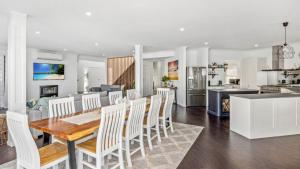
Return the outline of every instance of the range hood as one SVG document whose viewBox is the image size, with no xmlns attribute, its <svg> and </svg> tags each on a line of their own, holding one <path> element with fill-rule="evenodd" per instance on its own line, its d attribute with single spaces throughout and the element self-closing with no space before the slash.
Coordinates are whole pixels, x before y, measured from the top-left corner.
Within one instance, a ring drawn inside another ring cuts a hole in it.
<svg viewBox="0 0 300 169">
<path fill-rule="evenodd" d="M 284 66 L 284 60 L 280 55 L 280 53 L 283 53 L 279 51 L 283 50 L 282 49 L 281 45 L 276 45 L 278 46 L 272 46 L 272 68 L 270 69 L 265 69 L 261 71 L 289 71 L 300 70 L 298 69 L 285 69 Z"/>
</svg>

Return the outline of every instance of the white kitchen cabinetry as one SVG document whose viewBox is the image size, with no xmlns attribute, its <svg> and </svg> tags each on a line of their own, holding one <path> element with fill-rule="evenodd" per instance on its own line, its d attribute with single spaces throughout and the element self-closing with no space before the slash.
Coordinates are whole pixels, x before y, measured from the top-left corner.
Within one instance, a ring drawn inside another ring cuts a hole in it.
<svg viewBox="0 0 300 169">
<path fill-rule="evenodd" d="M 236 96 L 230 96 L 230 130 L 242 135 L 250 139 L 269 137 L 289 135 L 300 134 L 300 95 L 296 97 L 289 97 L 267 98 L 258 98 L 254 99 Z"/>
<path fill-rule="evenodd" d="M 242 59 L 241 64 L 241 88 L 257 89 L 257 58 L 244 58 L 246 59 Z"/>
</svg>

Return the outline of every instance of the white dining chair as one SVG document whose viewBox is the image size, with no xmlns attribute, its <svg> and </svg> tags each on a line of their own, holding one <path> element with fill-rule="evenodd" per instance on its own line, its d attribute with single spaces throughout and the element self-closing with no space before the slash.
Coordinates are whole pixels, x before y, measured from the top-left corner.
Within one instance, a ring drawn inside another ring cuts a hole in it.
<svg viewBox="0 0 300 169">
<path fill-rule="evenodd" d="M 66 145 L 57 142 L 43 147 L 39 149 L 37 147 L 30 132 L 28 124 L 28 119 L 27 115 L 24 115 L 19 113 L 8 111 L 7 114 L 7 121 L 9 132 L 11 136 L 16 149 L 17 158 L 16 159 L 16 168 L 19 169 L 44 169 L 52 167 L 58 168 L 58 164 L 64 162 L 66 163 L 66 168 L 69 168 L 68 151 Z"/>
<path fill-rule="evenodd" d="M 53 99 L 49 100 L 49 116 L 50 118 L 54 117 L 58 117 L 75 113 L 74 97 L 67 97 L 65 98 Z"/>
<path fill-rule="evenodd" d="M 114 92 L 109 92 L 109 99 L 110 105 L 112 105 L 116 104 L 116 100 L 118 99 L 122 99 L 123 96 L 122 91 L 112 91 Z"/>
<path fill-rule="evenodd" d="M 117 156 L 120 162 L 113 167 L 114 168 L 121 167 L 119 168 L 124 169 L 123 157 L 122 148 L 122 133 L 124 126 L 126 111 L 126 103 L 108 106 L 102 108 L 101 113 L 100 127 L 98 131 L 98 135 L 97 138 L 92 139 L 77 145 L 77 147 L 79 154 L 78 158 L 79 162 L 78 168 L 81 169 L 85 166 L 94 169 L 101 169 L 104 165 L 104 157 L 110 155 Z M 96 165 L 84 160 L 83 156 L 84 154 L 92 157 L 96 159 Z M 119 153 L 115 153 L 116 150 Z"/>
<path fill-rule="evenodd" d="M 151 102 L 149 111 L 147 114 L 146 119 L 145 117 L 143 128 L 146 129 L 146 133 L 145 136 L 147 136 L 148 144 L 151 151 L 153 149 L 152 144 L 152 140 L 155 139 L 156 136 L 159 144 L 161 141 L 161 140 L 159 128 L 159 117 L 161 105 L 162 100 L 162 96 L 160 95 L 153 95 L 155 96 L 151 96 Z M 156 132 L 156 134 L 151 137 L 151 130 L 155 130 Z"/>
<path fill-rule="evenodd" d="M 167 130 L 168 129 L 170 128 L 172 133 L 174 132 L 174 130 L 172 122 L 172 108 L 175 96 L 173 92 L 170 92 L 166 97 L 164 104 L 163 111 L 160 112 L 160 116 L 159 119 L 164 132 L 165 137 L 168 137 Z M 168 127 L 167 125 L 168 123 Z"/>
<path fill-rule="evenodd" d="M 157 94 L 162 96 L 162 100 L 164 101 L 166 97 L 170 92 L 171 91 L 170 88 L 157 88 Z"/>
<path fill-rule="evenodd" d="M 125 126 L 123 135 L 123 139 L 125 142 L 125 150 L 127 159 L 127 163 L 129 167 L 132 167 L 131 155 L 132 155 L 140 150 L 143 158 L 144 156 L 145 158 L 145 153 L 143 139 L 143 124 L 146 106 L 146 98 L 141 98 L 131 101 L 130 102 L 130 110 L 129 114 L 128 119 Z M 132 143 L 132 141 L 135 142 L 135 141 L 139 143 L 139 147 L 134 150 L 130 151 L 130 143 Z"/>
<path fill-rule="evenodd" d="M 96 93 L 98 94 L 93 94 L 83 95 L 82 98 L 82 105 L 83 111 L 89 110 L 97 108 L 100 108 L 101 106 L 100 98 L 100 94 Z"/>
<path fill-rule="evenodd" d="M 136 99 L 136 90 L 134 89 L 130 89 L 126 91 L 126 95 L 128 100 L 132 100 Z"/>
</svg>

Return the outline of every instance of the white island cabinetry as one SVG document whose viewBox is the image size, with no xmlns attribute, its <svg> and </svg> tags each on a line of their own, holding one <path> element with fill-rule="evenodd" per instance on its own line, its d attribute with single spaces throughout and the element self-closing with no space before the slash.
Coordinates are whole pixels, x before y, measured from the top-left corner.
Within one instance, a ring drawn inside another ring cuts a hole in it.
<svg viewBox="0 0 300 169">
<path fill-rule="evenodd" d="M 300 95 L 290 94 L 255 94 L 253 95 L 234 95 L 230 97 L 230 130 L 237 133 L 250 139 L 269 137 L 289 135 L 300 134 Z"/>
</svg>

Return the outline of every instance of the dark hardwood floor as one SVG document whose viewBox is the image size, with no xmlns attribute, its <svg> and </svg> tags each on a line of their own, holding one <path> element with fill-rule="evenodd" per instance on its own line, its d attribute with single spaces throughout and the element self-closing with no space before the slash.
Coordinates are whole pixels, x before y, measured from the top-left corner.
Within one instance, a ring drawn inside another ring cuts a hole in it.
<svg viewBox="0 0 300 169">
<path fill-rule="evenodd" d="M 209 115 L 205 112 L 205 108 L 184 108 L 177 106 L 174 111 L 173 119 L 177 122 L 203 126 L 205 127 L 200 135 L 179 166 L 178 169 L 300 169 L 300 135 L 253 140 L 249 140 L 229 130 L 229 119 L 222 119 Z M 11 160 L 15 158 L 15 154 L 14 149 L 7 146 L 2 146 L 0 149 L 0 164 Z M 40 141 L 37 145 L 41 145 Z"/>
<path fill-rule="evenodd" d="M 178 169 L 300 169 L 300 135 L 261 139 L 249 140 L 229 130 L 229 119 L 221 119 L 207 114 L 204 108 L 186 108 L 176 107 L 177 109 L 174 115 L 174 119 L 179 122 L 203 126 L 205 127 L 200 135 L 179 166 Z"/>
</svg>

